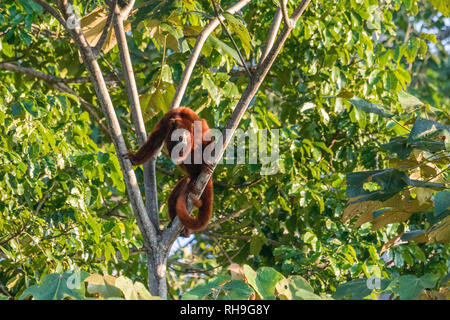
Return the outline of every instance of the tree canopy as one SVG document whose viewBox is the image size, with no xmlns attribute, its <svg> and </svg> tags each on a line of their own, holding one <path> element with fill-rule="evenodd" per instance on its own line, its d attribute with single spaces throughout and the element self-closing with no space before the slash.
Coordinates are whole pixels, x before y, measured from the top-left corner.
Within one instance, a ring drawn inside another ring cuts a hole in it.
<svg viewBox="0 0 450 320">
<path fill-rule="evenodd" d="M 172 299 L 379 299 L 449 299 L 450 229 L 449 153 L 450 149 L 449 12 L 448 1 L 376 0 L 311 0 L 292 29 L 238 125 L 245 133 L 265 129 L 270 137 L 279 134 L 277 169 L 273 174 L 262 174 L 266 164 L 248 162 L 252 149 L 246 144 L 244 165 L 226 154 L 214 171 L 214 214 L 207 229 L 184 241 L 177 240 L 167 260 L 167 298 Z M 147 241 L 139 228 L 123 170 L 123 161 L 90 68 L 72 35 L 40 0 L 17 0 L 0 4 L 0 299 L 83 299 L 87 297 L 137 299 L 150 299 Z M 175 1 L 137 0 L 123 23 L 146 133 L 170 109 L 200 33 L 220 14 L 223 20 L 206 38 L 180 104 L 194 109 L 213 128 L 224 129 L 245 91 L 267 56 L 268 38 L 277 16 L 286 29 L 301 1 L 249 1 L 234 13 L 227 12 L 237 1 L 179 0 Z M 138 150 L 140 132 L 133 121 L 127 76 L 123 69 L 111 9 L 118 1 L 69 1 L 86 40 L 98 53 L 97 61 L 128 149 Z M 166 200 L 182 173 L 163 151 L 156 161 L 156 181 L 161 229 L 169 222 Z M 70 27 L 70 17 L 60 9 L 66 1 L 56 1 L 53 7 Z M 146 169 L 134 167 L 142 195 Z"/>
</svg>

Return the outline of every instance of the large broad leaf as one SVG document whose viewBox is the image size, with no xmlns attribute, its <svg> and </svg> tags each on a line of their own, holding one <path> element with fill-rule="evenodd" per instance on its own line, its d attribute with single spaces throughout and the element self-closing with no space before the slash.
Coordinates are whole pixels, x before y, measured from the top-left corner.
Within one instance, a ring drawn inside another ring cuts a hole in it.
<svg viewBox="0 0 450 320">
<path fill-rule="evenodd" d="M 435 205 L 434 212 L 434 216 L 436 217 L 440 217 L 441 219 L 447 216 L 450 212 L 450 191 L 439 191 L 441 192 L 437 192 L 434 198 Z"/>
<path fill-rule="evenodd" d="M 399 158 L 403 160 L 407 159 L 413 149 L 412 147 L 408 145 L 407 140 L 408 142 L 408 137 L 404 135 L 405 136 L 400 136 L 392 138 L 389 142 L 381 145 L 380 148 L 381 150 L 390 152 L 398 155 Z"/>
<path fill-rule="evenodd" d="M 155 81 L 154 84 L 152 93 L 147 93 L 140 96 L 140 103 L 142 107 L 144 120 L 146 122 L 153 118 L 160 110 L 163 114 L 167 112 L 170 106 L 171 102 L 176 90 L 172 83 L 167 82 L 163 81 Z"/>
<path fill-rule="evenodd" d="M 275 288 L 278 282 L 285 277 L 274 269 L 269 267 L 265 267 L 259 268 L 256 272 L 247 265 L 244 265 L 244 271 L 247 281 L 253 288 L 257 292 L 261 299 L 265 300 L 270 299 L 275 299 Z"/>
<path fill-rule="evenodd" d="M 360 197 L 351 203 L 354 203 L 371 200 L 385 201 L 397 193 L 410 184 L 410 180 L 407 173 L 394 169 L 385 169 L 381 170 L 359 172 L 347 173 L 347 197 L 351 198 Z M 375 182 L 380 188 L 380 189 L 373 191 L 366 190 L 364 187 L 367 182 Z"/>
<path fill-rule="evenodd" d="M 99 40 L 101 36 L 106 25 L 109 10 L 110 9 L 104 6 L 100 6 L 85 16 L 80 19 L 80 25 L 87 40 L 91 46 L 95 46 Z M 115 46 L 117 42 L 114 31 L 112 27 L 110 27 L 104 44 L 103 45 L 102 50 L 105 54 Z M 124 24 L 125 33 L 131 30 L 131 24 L 125 19 Z"/>
<path fill-rule="evenodd" d="M 229 24 L 231 31 L 235 33 L 241 41 L 244 50 L 247 57 L 248 59 L 251 49 L 252 49 L 251 44 L 251 38 L 249 33 L 246 27 L 242 21 L 238 18 L 229 13 L 226 12 L 222 14 L 226 19 L 226 20 Z"/>
<path fill-rule="evenodd" d="M 300 276 L 290 276 L 289 278 L 283 279 L 277 283 L 276 287 L 276 291 L 279 298 L 283 300 L 319 300 L 322 298 L 315 294 L 312 288 L 308 282 L 304 278 Z"/>
<path fill-rule="evenodd" d="M 356 107 L 361 110 L 367 113 L 373 113 L 378 115 L 382 117 L 389 118 L 393 116 L 394 115 L 382 109 L 376 104 L 372 103 L 356 97 L 352 97 L 354 98 L 347 100 L 350 102 Z"/>
<path fill-rule="evenodd" d="M 220 297 L 221 299 L 240 300 L 247 300 L 254 294 L 254 290 L 247 284 L 243 281 L 239 280 L 232 280 L 228 282 L 222 287 L 224 294 L 224 295 Z"/>
<path fill-rule="evenodd" d="M 111 298 L 115 297 L 116 298 L 123 297 L 122 291 L 115 286 L 116 278 L 108 275 L 103 276 L 99 274 L 94 274 L 85 279 L 88 284 L 87 289 L 88 293 L 93 294 L 97 294 L 104 298 Z"/>
<path fill-rule="evenodd" d="M 352 299 L 359 300 L 364 298 L 371 294 L 374 289 L 378 289 L 383 290 L 388 286 L 391 281 L 386 279 L 380 279 L 378 284 L 377 281 L 372 281 L 372 279 L 360 278 L 343 284 L 338 287 L 334 295 L 335 299 L 342 299 L 346 297 L 350 297 Z M 374 284 L 380 285 L 378 287 L 374 286 Z"/>
<path fill-rule="evenodd" d="M 231 276 L 219 276 L 210 280 L 205 284 L 197 286 L 188 292 L 184 293 L 182 297 L 183 300 L 200 300 L 210 298 L 216 299 L 222 290 L 222 286 L 226 284 L 231 280 Z"/>
<path fill-rule="evenodd" d="M 422 106 L 423 104 L 419 99 L 412 95 L 404 91 L 399 91 L 397 94 L 399 101 L 403 108 L 407 110 L 417 106 Z"/>
<path fill-rule="evenodd" d="M 212 35 L 210 36 L 209 36 L 205 44 L 205 46 L 210 46 L 216 49 L 219 53 L 223 54 L 227 54 L 231 56 L 236 62 L 237 63 L 241 63 L 239 56 L 236 50 L 217 38 L 213 35 Z"/>
<path fill-rule="evenodd" d="M 399 285 L 398 292 L 400 296 L 400 299 L 405 300 L 413 300 L 421 293 L 423 289 L 428 288 L 433 288 L 435 285 L 438 277 L 432 274 L 427 274 L 419 278 L 414 275 L 405 275 L 398 278 Z"/>
<path fill-rule="evenodd" d="M 334 295 L 335 299 L 342 299 L 346 297 L 351 297 L 351 299 L 361 299 L 371 294 L 372 290 L 367 287 L 367 281 L 366 277 L 361 279 L 357 279 L 343 284 L 338 287 Z"/>
<path fill-rule="evenodd" d="M 416 148 L 432 152 L 436 152 L 450 147 L 450 126 L 431 120 L 421 118 L 417 118 L 411 131 L 408 140 L 408 144 Z M 443 137 L 445 138 L 445 143 L 442 138 Z"/>
<path fill-rule="evenodd" d="M 405 241 L 412 241 L 425 242 L 427 241 L 426 232 L 423 230 L 415 230 L 403 234 L 401 235 L 400 240 Z M 424 240 L 422 241 L 418 241 L 422 239 Z"/>
<path fill-rule="evenodd" d="M 117 278 L 115 282 L 115 287 L 121 290 L 124 295 L 126 300 L 151 300 L 160 299 L 160 297 L 151 296 L 151 295 L 148 291 L 143 284 L 137 281 L 135 283 L 130 279 L 122 276 Z"/>
<path fill-rule="evenodd" d="M 85 292 L 84 281 L 89 275 L 86 271 L 74 272 L 76 273 L 67 272 L 60 274 L 56 273 L 46 275 L 41 279 L 41 283 L 28 287 L 19 298 L 24 299 L 31 295 L 36 300 L 60 300 L 67 297 L 75 299 L 85 299 Z"/>
<path fill-rule="evenodd" d="M 441 243 L 445 244 L 450 242 L 450 217 L 447 216 L 439 225 L 433 228 L 432 229 L 432 230 L 428 232 L 428 242 L 433 243 Z"/>
</svg>

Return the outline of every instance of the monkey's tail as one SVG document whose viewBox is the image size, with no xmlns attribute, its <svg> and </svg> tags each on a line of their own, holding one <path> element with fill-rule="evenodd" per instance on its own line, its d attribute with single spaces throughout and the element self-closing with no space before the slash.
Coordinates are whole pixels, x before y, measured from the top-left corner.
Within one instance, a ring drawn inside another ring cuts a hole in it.
<svg viewBox="0 0 450 320">
<path fill-rule="evenodd" d="M 186 207 L 187 194 L 189 193 L 188 188 L 190 180 L 188 177 L 184 178 L 185 182 L 183 188 L 180 192 L 176 204 L 176 211 L 177 215 L 184 227 L 190 231 L 199 231 L 204 229 L 207 225 L 212 215 L 213 197 L 214 197 L 213 190 L 213 186 L 212 179 L 209 180 L 206 186 L 200 199 L 197 218 L 190 215 Z"/>
</svg>

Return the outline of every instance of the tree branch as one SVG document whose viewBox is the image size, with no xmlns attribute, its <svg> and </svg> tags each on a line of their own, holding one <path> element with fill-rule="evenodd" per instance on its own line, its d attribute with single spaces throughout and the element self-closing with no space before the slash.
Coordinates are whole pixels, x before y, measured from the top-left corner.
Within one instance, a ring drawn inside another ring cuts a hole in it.
<svg viewBox="0 0 450 320">
<path fill-rule="evenodd" d="M 113 18 L 115 31 L 120 58 L 122 65 L 127 92 L 130 103 L 130 108 L 139 145 L 141 146 L 146 142 L 147 138 L 144 121 L 142 115 L 138 92 L 126 38 L 123 21 L 127 17 L 117 4 L 117 0 L 114 0 L 115 8 L 110 8 L 116 12 Z M 143 168 L 144 174 L 144 188 L 146 200 L 146 211 L 155 228 L 159 230 L 159 214 L 157 196 L 156 169 L 156 156 L 152 160 L 144 164 Z M 135 0 L 129 1 L 130 11 L 133 6 Z"/>
<path fill-rule="evenodd" d="M 93 49 L 93 53 L 97 56 L 100 52 L 105 42 L 111 26 L 115 12 L 115 8 L 117 4 L 117 0 L 111 0 L 109 6 L 110 10 L 106 21 L 105 26 L 99 39 L 97 43 Z"/>
<path fill-rule="evenodd" d="M 218 226 L 224 222 L 236 217 L 240 216 L 241 214 L 251 208 L 252 207 L 248 207 L 241 209 L 232 214 L 225 216 L 208 225 L 208 229 L 211 229 Z"/>
<path fill-rule="evenodd" d="M 226 258 L 229 264 L 232 264 L 233 262 L 232 260 L 227 253 L 220 244 L 220 243 L 217 238 L 212 234 L 214 233 L 208 233 L 208 236 L 215 242 L 219 249 L 223 254 Z"/>
<path fill-rule="evenodd" d="M 44 0 L 32 0 L 35 2 L 40 5 L 46 11 L 55 17 L 60 23 L 60 24 L 66 28 L 67 28 L 66 22 L 61 14 L 53 7 Z"/>
<path fill-rule="evenodd" d="M 283 19 L 286 25 L 291 28 L 292 27 L 292 22 L 290 18 L 289 18 L 287 6 L 287 0 L 281 0 L 281 9 L 283 17 Z"/>
<path fill-rule="evenodd" d="M 185 269 L 189 272 L 198 273 L 202 273 L 210 277 L 212 277 L 215 275 L 208 270 L 205 270 L 189 264 L 183 263 L 173 259 L 168 259 L 168 263 L 172 265 L 175 265 Z M 179 270 L 175 270 L 173 271 L 177 271 Z"/>
<path fill-rule="evenodd" d="M 198 36 L 196 43 L 183 73 L 170 107 L 170 109 L 178 108 L 184 95 L 187 85 L 191 76 L 196 63 L 198 59 L 202 48 L 208 37 L 214 30 L 219 24 L 219 19 L 224 19 L 222 15 L 220 15 L 220 18 L 216 18 L 211 21 L 202 31 Z M 228 13 L 233 14 L 237 12 L 250 2 L 250 0 L 240 0 L 227 11 Z"/>
<path fill-rule="evenodd" d="M 150 245 L 155 248 L 157 247 L 157 237 L 156 230 L 146 213 L 145 206 L 142 199 L 136 176 L 129 160 L 124 160 L 122 156 L 128 152 L 122 134 L 118 119 L 102 74 L 100 67 L 96 58 L 80 27 L 75 25 L 73 28 L 69 28 L 64 24 L 69 34 L 74 41 L 78 48 L 84 63 L 91 77 L 99 102 L 108 121 L 108 125 L 112 134 L 112 140 L 118 154 L 118 158 L 123 174 L 129 197 L 138 226 L 144 239 L 145 245 Z M 42 5 L 42 0 L 33 0 Z M 66 16 L 69 13 L 65 12 Z"/>
<path fill-rule="evenodd" d="M 281 8 L 278 8 L 276 12 L 273 20 L 270 27 L 267 39 L 266 45 L 260 59 L 260 63 L 261 62 L 267 57 L 267 55 L 272 47 L 275 40 L 281 23 L 282 17 Z"/>
<path fill-rule="evenodd" d="M 215 236 L 220 238 L 236 240 L 251 240 L 253 236 L 249 235 L 228 235 L 210 231 L 210 232 L 205 233 L 206 235 L 211 236 Z M 271 239 L 267 239 L 267 242 L 272 245 L 278 247 L 284 244 L 282 243 Z"/>
<path fill-rule="evenodd" d="M 260 177 L 262 178 L 259 178 L 247 183 L 236 185 L 228 184 L 223 182 L 217 181 L 215 183 L 216 185 L 221 186 L 227 188 L 232 188 L 236 189 L 247 188 L 252 186 L 264 180 L 264 177 Z"/>
<path fill-rule="evenodd" d="M 231 41 L 237 52 L 242 64 L 250 78 L 252 75 L 252 74 L 249 69 L 246 62 L 243 57 L 237 45 L 228 29 L 222 20 L 219 13 L 216 5 L 215 0 L 211 0 L 216 16 L 220 23 L 223 29 L 226 33 Z"/>
</svg>

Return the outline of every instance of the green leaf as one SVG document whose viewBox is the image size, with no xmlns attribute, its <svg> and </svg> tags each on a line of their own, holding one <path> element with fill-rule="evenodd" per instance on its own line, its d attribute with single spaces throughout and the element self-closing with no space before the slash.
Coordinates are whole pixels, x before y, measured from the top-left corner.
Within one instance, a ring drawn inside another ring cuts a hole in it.
<svg viewBox="0 0 450 320">
<path fill-rule="evenodd" d="M 393 116 L 393 114 L 386 112 L 382 109 L 376 104 L 372 103 L 356 97 L 353 98 L 348 100 L 350 102 L 359 109 L 367 113 L 373 113 L 386 118 L 389 118 Z"/>
<path fill-rule="evenodd" d="M 251 38 L 249 33 L 243 22 L 238 18 L 237 18 L 231 14 L 224 11 L 223 15 L 225 18 L 228 23 L 229 21 L 231 31 L 232 31 L 237 34 L 237 35 L 241 41 L 244 50 L 247 57 L 248 59 L 251 49 L 252 49 L 251 44 Z"/>
<path fill-rule="evenodd" d="M 254 290 L 247 284 L 243 281 L 239 280 L 232 280 L 228 282 L 221 288 L 224 292 L 227 299 L 236 300 L 248 300 L 254 292 Z"/>
<path fill-rule="evenodd" d="M 413 150 L 413 148 L 409 146 L 407 142 L 408 138 L 405 136 L 400 136 L 392 138 L 388 143 L 387 143 L 380 145 L 380 149 L 384 151 L 388 151 L 392 153 L 397 154 L 399 158 L 403 160 L 407 159 L 410 154 Z"/>
<path fill-rule="evenodd" d="M 403 108 L 408 109 L 418 106 L 422 106 L 423 104 L 419 99 L 412 95 L 404 91 L 399 91 L 397 94 L 399 101 Z"/>
<path fill-rule="evenodd" d="M 299 289 L 295 291 L 295 298 L 301 300 L 321 300 L 321 297 L 307 290 L 301 289 Z"/>
<path fill-rule="evenodd" d="M 226 54 L 230 55 L 234 59 L 236 63 L 241 63 L 240 58 L 236 50 L 217 38 L 213 35 L 212 35 L 208 37 L 208 38 L 205 45 L 211 45 L 209 46 L 216 48 L 219 53 Z"/>
<path fill-rule="evenodd" d="M 84 280 L 88 283 L 87 288 L 88 293 L 93 294 L 98 294 L 102 297 L 107 299 L 108 298 L 122 298 L 123 295 L 121 290 L 115 286 L 116 278 L 108 275 L 103 276 L 99 274 L 93 274 Z"/>
<path fill-rule="evenodd" d="M 204 75 L 202 79 L 202 85 L 208 92 L 210 96 L 213 100 L 218 100 L 220 97 L 220 93 L 215 83 L 206 75 Z"/>
<path fill-rule="evenodd" d="M 319 300 L 322 298 L 314 293 L 313 289 L 307 281 L 303 277 L 299 276 L 290 276 L 289 278 L 280 280 L 276 286 L 276 289 L 278 293 L 280 298 L 284 300 Z"/>
<path fill-rule="evenodd" d="M 256 272 L 248 266 L 244 264 L 244 273 L 248 282 L 263 300 L 271 300 L 275 299 L 275 290 L 276 284 L 285 277 L 274 269 L 269 267 L 263 267 L 259 268 Z"/>
<path fill-rule="evenodd" d="M 450 214 L 450 191 L 440 191 L 435 194 L 434 199 L 434 217 L 439 219 L 440 220 L 444 219 L 446 217 Z"/>
<path fill-rule="evenodd" d="M 427 150 L 431 152 L 436 152 L 447 149 L 445 148 L 450 142 L 450 126 L 431 120 L 420 118 L 417 118 L 411 131 L 408 139 L 408 143 L 414 147 L 423 150 Z M 440 137 L 445 137 L 445 142 L 440 139 Z"/>
<path fill-rule="evenodd" d="M 255 256 L 259 254 L 264 244 L 267 244 L 267 240 L 263 233 L 259 233 L 259 234 L 252 237 L 250 244 L 250 254 L 255 255 Z"/>
<path fill-rule="evenodd" d="M 121 276 L 116 279 L 115 283 L 115 287 L 121 290 L 124 295 L 126 300 L 150 300 L 159 299 L 159 297 L 155 297 L 151 295 L 142 283 L 136 281 L 134 284 L 131 279 Z"/>
<path fill-rule="evenodd" d="M 423 289 L 428 288 L 433 288 L 435 285 L 438 277 L 432 274 L 427 274 L 419 278 L 414 275 L 408 275 L 400 276 L 398 280 L 399 284 L 398 292 L 401 300 L 412 300 L 416 298 L 421 293 Z"/>
<path fill-rule="evenodd" d="M 367 278 L 360 278 L 362 279 L 357 279 L 343 284 L 338 287 L 334 295 L 335 299 L 341 299 L 347 297 L 351 297 L 351 299 L 359 300 L 371 294 L 372 290 L 368 288 L 367 283 Z"/>
<path fill-rule="evenodd" d="M 360 197 L 352 203 L 356 203 L 365 201 L 374 200 L 385 201 L 397 193 L 410 184 L 410 180 L 407 173 L 394 169 L 385 169 L 381 170 L 347 173 L 347 197 L 352 198 Z M 375 182 L 380 186 L 380 190 L 373 191 L 365 190 L 364 185 L 368 182 Z"/>
<path fill-rule="evenodd" d="M 18 299 L 24 299 L 31 295 L 36 300 L 60 300 L 67 297 L 78 299 L 84 299 L 85 293 L 84 280 L 90 275 L 84 271 L 78 272 L 66 272 L 62 274 L 55 273 L 46 275 L 41 279 L 41 283 L 28 287 Z"/>
<path fill-rule="evenodd" d="M 434 7 L 438 10 L 446 17 L 450 17 L 450 4 L 448 0 L 430 0 L 430 1 Z"/>
<path fill-rule="evenodd" d="M 422 32 L 420 33 L 420 37 L 422 37 L 422 38 L 427 40 L 435 44 L 437 43 L 437 39 L 436 34 L 433 34 Z"/>
<path fill-rule="evenodd" d="M 182 300 L 198 300 L 217 297 L 221 290 L 222 290 L 222 286 L 226 285 L 231 279 L 231 277 L 227 275 L 222 275 L 211 279 L 205 284 L 200 285 L 187 292 L 182 295 Z"/>
</svg>

